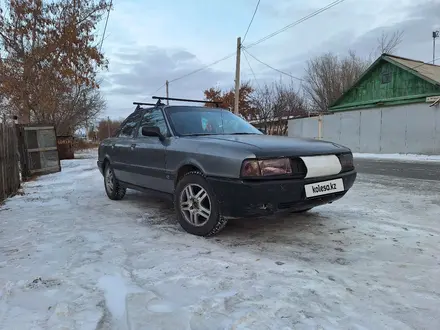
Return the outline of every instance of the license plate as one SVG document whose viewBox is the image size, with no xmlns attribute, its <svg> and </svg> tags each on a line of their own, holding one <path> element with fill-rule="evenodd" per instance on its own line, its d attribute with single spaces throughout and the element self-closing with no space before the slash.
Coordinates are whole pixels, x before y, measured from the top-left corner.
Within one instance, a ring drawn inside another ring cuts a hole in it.
<svg viewBox="0 0 440 330">
<path fill-rule="evenodd" d="M 344 186 L 343 181 L 340 177 L 340 179 L 337 179 L 320 182 L 315 183 L 306 185 L 304 186 L 305 190 L 305 193 L 307 198 L 312 197 L 329 194 L 344 191 Z"/>
</svg>

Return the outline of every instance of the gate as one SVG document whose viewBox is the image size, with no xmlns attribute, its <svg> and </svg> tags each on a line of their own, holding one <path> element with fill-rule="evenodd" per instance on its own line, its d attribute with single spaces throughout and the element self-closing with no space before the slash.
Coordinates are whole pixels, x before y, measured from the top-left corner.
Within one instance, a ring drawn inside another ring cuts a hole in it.
<svg viewBox="0 0 440 330">
<path fill-rule="evenodd" d="M 18 136 L 19 140 L 22 176 L 24 179 L 36 174 L 47 174 L 62 171 L 58 154 L 57 143 L 55 128 L 52 126 L 18 125 Z"/>
<path fill-rule="evenodd" d="M 19 164 L 19 159 L 17 151 L 17 134 L 14 126 L 7 123 L 5 119 L 0 124 L 0 206 L 4 199 L 10 196 L 15 195 L 20 187 Z"/>
</svg>

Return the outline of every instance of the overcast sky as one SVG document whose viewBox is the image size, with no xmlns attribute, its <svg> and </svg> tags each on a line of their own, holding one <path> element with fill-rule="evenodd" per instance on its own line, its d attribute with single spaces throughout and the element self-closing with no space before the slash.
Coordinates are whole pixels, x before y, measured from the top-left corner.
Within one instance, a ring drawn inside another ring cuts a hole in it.
<svg viewBox="0 0 440 330">
<path fill-rule="evenodd" d="M 258 0 L 170 0 L 154 1 L 132 0 L 114 0 L 114 9 L 110 14 L 103 50 L 110 62 L 108 71 L 101 74 L 103 78 L 102 90 L 109 105 L 104 115 L 116 119 L 127 116 L 133 109 L 132 101 L 151 102 L 151 94 L 165 95 L 165 88 L 158 90 L 166 81 L 175 79 L 233 53 L 236 48 L 236 37 L 243 37 Z M 426 61 L 432 61 L 432 32 L 440 27 L 440 0 L 346 0 L 340 4 L 264 42 L 249 49 L 249 53 L 275 68 L 299 77 L 303 76 L 306 62 L 309 58 L 328 51 L 344 54 L 350 49 L 354 49 L 358 55 L 367 57 L 374 49 L 382 32 L 404 31 L 404 38 L 396 53 L 401 56 Z M 261 0 L 259 8 L 244 44 L 249 44 L 329 4 L 333 0 Z M 234 56 L 209 68 L 170 84 L 170 96 L 203 99 L 203 90 L 213 86 L 228 88 L 234 85 L 235 56 Z M 280 73 L 270 69 L 248 56 L 249 61 L 260 84 L 280 79 Z M 245 57 L 242 56 L 241 64 L 242 70 L 241 79 L 255 81 Z M 440 38 L 438 44 L 436 57 L 440 57 Z M 98 29 L 103 34 L 103 23 Z M 285 76 L 281 79 L 291 79 Z"/>
</svg>

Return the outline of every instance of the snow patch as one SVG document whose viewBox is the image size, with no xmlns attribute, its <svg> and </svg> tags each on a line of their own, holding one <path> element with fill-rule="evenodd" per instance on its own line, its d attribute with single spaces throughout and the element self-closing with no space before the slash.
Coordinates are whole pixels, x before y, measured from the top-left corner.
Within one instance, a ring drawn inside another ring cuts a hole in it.
<svg viewBox="0 0 440 330">
<path fill-rule="evenodd" d="M 105 275 L 99 279 L 98 283 L 98 287 L 103 290 L 107 308 L 115 319 L 118 321 L 122 321 L 126 316 L 126 298 L 128 294 L 142 292 L 142 290 L 134 286 L 128 285 L 122 277 L 118 275 Z"/>
<path fill-rule="evenodd" d="M 153 303 L 149 303 L 147 307 L 149 311 L 151 311 L 157 313 L 170 313 L 174 311 L 177 307 L 175 304 L 169 302 L 163 301 L 158 301 L 160 302 Z"/>
<path fill-rule="evenodd" d="M 62 161 L 63 172 L 40 177 L 37 181 L 24 184 L 25 195 L 8 199 L 1 210 L 0 285 L 0 329 L 50 329 L 89 330 L 164 329 L 193 330 L 232 329 L 399 329 L 438 329 L 440 296 L 439 268 L 440 260 L 439 200 L 440 182 L 360 174 L 355 184 L 348 194 L 333 204 L 317 208 L 305 214 L 231 221 L 222 233 L 210 239 L 194 237 L 182 231 L 169 207 L 141 194 L 129 190 L 123 201 L 113 202 L 108 199 L 103 188 L 103 179 L 96 166 L 96 156 L 90 158 Z"/>
<path fill-rule="evenodd" d="M 391 160 L 403 161 L 408 162 L 440 162 L 440 155 L 431 155 L 409 154 L 383 154 L 361 153 L 353 153 L 354 158 L 365 159 Z"/>
<path fill-rule="evenodd" d="M 12 290 L 14 286 L 14 283 L 10 281 L 8 281 L 3 287 L 1 291 L 0 292 L 0 299 L 6 298 L 7 297 L 11 295 Z"/>
</svg>

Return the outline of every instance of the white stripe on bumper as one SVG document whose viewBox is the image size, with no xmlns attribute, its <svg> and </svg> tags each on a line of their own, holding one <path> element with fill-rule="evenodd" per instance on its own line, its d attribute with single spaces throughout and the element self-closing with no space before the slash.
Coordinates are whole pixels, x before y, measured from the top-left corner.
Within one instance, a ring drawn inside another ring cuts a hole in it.
<svg viewBox="0 0 440 330">
<path fill-rule="evenodd" d="M 336 155 L 326 155 L 322 156 L 300 157 L 304 162 L 307 168 L 307 174 L 304 178 L 312 178 L 333 175 L 340 173 L 342 168 L 339 160 Z"/>
</svg>

